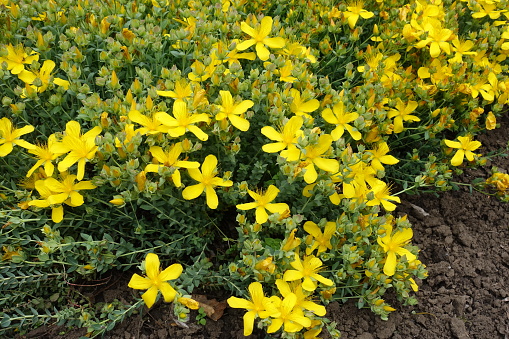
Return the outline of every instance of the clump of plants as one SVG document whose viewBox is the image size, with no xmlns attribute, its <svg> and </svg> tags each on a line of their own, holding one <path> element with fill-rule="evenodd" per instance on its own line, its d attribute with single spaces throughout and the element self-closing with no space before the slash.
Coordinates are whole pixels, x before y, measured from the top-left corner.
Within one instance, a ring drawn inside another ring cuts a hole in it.
<svg viewBox="0 0 509 339">
<path fill-rule="evenodd" d="M 125 0 L 102 2 L 90 0 L 0 1 L 0 167 L 0 243 L 3 251 L 0 266 L 0 334 L 22 333 L 46 323 L 87 327 L 89 337 L 98 336 L 146 305 L 150 308 L 160 299 L 171 304 L 179 322 L 188 321 L 190 309 L 199 309 L 201 304 L 190 296 L 196 288 L 230 290 L 229 307 L 244 309 L 244 335 L 251 334 L 255 325 L 286 337 L 314 338 L 326 327 L 332 335 L 340 335 L 327 318 L 325 306 L 332 301 L 356 300 L 359 307 L 368 307 L 385 320 L 394 309 L 383 297 L 391 289 L 402 304 L 416 304 L 414 293 L 427 272 L 411 242 L 413 233 L 408 219 L 394 214 L 402 192 L 444 191 L 453 188 L 453 174 L 486 162 L 477 134 L 494 129 L 509 100 L 508 88 L 509 20 L 506 1 L 383 1 L 336 3 L 328 0 L 279 2 L 211 0 L 207 1 Z M 102 279 L 115 270 L 135 272 L 128 284 L 135 296 L 135 302 L 92 303 L 73 286 Z M 507 175 L 496 170 L 482 187 L 495 186 L 499 197 L 507 197 Z"/>
</svg>

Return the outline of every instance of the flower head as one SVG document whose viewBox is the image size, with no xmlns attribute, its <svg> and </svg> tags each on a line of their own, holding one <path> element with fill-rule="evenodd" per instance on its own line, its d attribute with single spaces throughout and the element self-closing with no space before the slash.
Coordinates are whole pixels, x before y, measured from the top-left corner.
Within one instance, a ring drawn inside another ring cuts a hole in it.
<svg viewBox="0 0 509 339">
<path fill-rule="evenodd" d="M 393 156 L 387 154 L 390 150 L 386 142 L 381 142 L 375 146 L 373 150 L 365 151 L 371 154 L 371 169 L 377 170 L 384 171 L 383 164 L 393 165 L 399 162 L 399 160 Z"/>
<path fill-rule="evenodd" d="M 473 141 L 471 136 L 460 136 L 456 139 L 460 140 L 458 142 L 445 139 L 444 141 L 447 146 L 452 148 L 456 148 L 459 150 L 455 154 L 451 160 L 451 164 L 454 166 L 460 166 L 463 162 L 464 156 L 470 161 L 474 161 L 474 155 L 473 151 L 482 146 L 481 142 L 477 141 Z"/>
<path fill-rule="evenodd" d="M 248 311 L 243 317 L 244 325 L 244 335 L 247 336 L 252 334 L 255 318 L 259 317 L 263 319 L 273 315 L 279 315 L 278 311 L 274 307 L 270 299 L 265 297 L 261 283 L 257 282 L 252 282 L 248 288 L 251 299 L 248 300 L 231 296 L 227 301 L 230 307 L 235 308 L 242 308 Z"/>
<path fill-rule="evenodd" d="M 248 190 L 248 194 L 256 201 L 254 202 L 236 205 L 237 209 L 246 210 L 256 208 L 256 222 L 261 224 L 265 223 L 268 219 L 268 215 L 266 210 L 272 213 L 278 213 L 281 215 L 287 210 L 289 210 L 289 206 L 285 203 L 269 203 L 274 200 L 280 191 L 276 186 L 270 185 L 267 190 L 264 194 L 253 192 L 255 191 Z"/>
<path fill-rule="evenodd" d="M 157 173 L 160 168 L 171 167 L 176 168 L 172 175 L 172 179 L 176 187 L 181 187 L 181 177 L 178 168 L 182 167 L 185 168 L 197 168 L 201 165 L 195 161 L 187 161 L 178 159 L 183 150 L 181 142 L 180 142 L 173 145 L 169 150 L 165 152 L 160 146 L 150 146 L 150 152 L 159 163 L 160 164 L 148 164 L 145 169 L 145 172 L 152 172 Z"/>
<path fill-rule="evenodd" d="M 244 118 L 243 115 L 246 111 L 254 105 L 254 102 L 250 100 L 244 100 L 238 103 L 235 103 L 231 94 L 229 91 L 220 91 L 220 95 L 222 100 L 222 104 L 218 106 L 220 110 L 220 113 L 216 115 L 216 120 L 221 120 L 228 119 L 231 123 L 235 127 L 242 131 L 246 131 L 249 129 L 250 125 L 249 121 Z"/>
<path fill-rule="evenodd" d="M 254 45 L 258 56 L 262 61 L 268 60 L 270 53 L 267 47 L 274 48 L 280 48 L 284 47 L 285 43 L 284 39 L 280 37 L 273 38 L 269 38 L 268 36 L 272 30 L 273 20 L 270 16 L 266 16 L 261 20 L 259 29 L 254 29 L 245 22 L 241 22 L 241 30 L 245 33 L 252 37 L 251 38 L 237 45 L 236 48 L 238 51 L 242 51 Z"/>
<path fill-rule="evenodd" d="M 383 249 L 387 254 L 386 262 L 385 262 L 383 270 L 385 275 L 390 276 L 394 275 L 396 266 L 397 264 L 396 255 L 405 256 L 407 261 L 412 263 L 417 257 L 408 250 L 403 247 L 409 243 L 413 235 L 413 232 L 411 228 L 406 228 L 400 231 L 393 232 L 392 225 L 388 224 L 384 225 L 385 233 L 385 237 L 378 237 L 377 240 L 378 243 Z"/>
<path fill-rule="evenodd" d="M 331 136 L 332 135 L 324 134 L 319 137 L 318 145 L 312 145 L 306 146 L 303 152 L 302 156 L 305 166 L 304 180 L 309 184 L 313 183 L 317 180 L 318 176 L 315 166 L 325 171 L 329 172 L 334 173 L 338 172 L 339 168 L 339 162 L 335 159 L 330 159 L 326 158 L 326 154 L 331 146 L 333 140 Z"/>
<path fill-rule="evenodd" d="M 58 164 L 58 170 L 61 172 L 65 171 L 74 164 L 78 162 L 77 180 L 83 180 L 85 168 L 85 163 L 89 160 L 93 159 L 98 148 L 95 143 L 95 139 L 102 131 L 98 125 L 84 134 L 81 134 L 81 125 L 76 121 L 69 121 L 66 125 L 65 135 L 61 142 L 53 143 L 49 150 L 54 153 L 59 153 L 63 154 L 69 152 L 65 158 Z"/>
<path fill-rule="evenodd" d="M 217 186 L 229 187 L 233 185 L 233 182 L 229 180 L 223 180 L 222 178 L 216 177 L 217 169 L 217 158 L 213 155 L 208 155 L 205 159 L 201 166 L 201 171 L 196 168 L 189 168 L 188 171 L 189 175 L 195 180 L 199 182 L 199 184 L 186 187 L 182 193 L 184 199 L 189 200 L 194 199 L 201 195 L 205 190 L 207 204 L 209 208 L 216 209 L 218 205 L 218 198 L 214 188 Z"/>
<path fill-rule="evenodd" d="M 289 264 L 295 269 L 293 270 L 288 270 L 284 273 L 283 280 L 286 281 L 293 281 L 303 279 L 302 286 L 304 290 L 309 291 L 314 291 L 317 287 L 316 281 L 320 282 L 327 286 L 331 286 L 334 284 L 332 280 L 326 278 L 318 274 L 322 267 L 322 263 L 321 260 L 313 256 L 306 256 L 302 262 L 298 253 L 295 253 L 295 260 Z"/>
<path fill-rule="evenodd" d="M 19 139 L 22 135 L 27 134 L 33 131 L 34 127 L 31 125 L 27 125 L 19 129 L 14 128 L 11 121 L 8 118 L 4 117 L 0 121 L 0 157 L 3 157 L 7 155 L 12 152 L 14 145 L 18 145 L 24 148 L 29 149 L 35 149 L 36 146 L 24 140 Z"/>
<path fill-rule="evenodd" d="M 182 274 L 183 268 L 181 264 L 174 264 L 162 271 L 160 269 L 160 262 L 156 253 L 148 253 L 145 261 L 146 277 L 143 277 L 137 274 L 134 274 L 128 284 L 128 287 L 141 290 L 148 290 L 141 296 L 148 308 L 152 307 L 156 300 L 159 291 L 161 292 L 164 298 L 165 302 L 170 302 L 174 300 L 176 295 L 176 290 L 166 281 L 177 279 Z"/>
<path fill-rule="evenodd" d="M 346 18 L 351 29 L 355 27 L 356 23 L 360 17 L 364 19 L 366 19 L 370 18 L 374 16 L 374 13 L 366 10 L 362 7 L 364 7 L 364 3 L 362 1 L 358 1 L 354 3 L 347 7 L 347 11 L 343 13 L 345 18 Z"/>
<path fill-rule="evenodd" d="M 399 133 L 404 130 L 403 121 L 420 121 L 420 119 L 416 116 L 410 114 L 418 107 L 418 103 L 415 101 L 410 101 L 406 104 L 399 98 L 397 98 L 396 108 L 389 111 L 387 115 L 390 118 L 394 118 L 394 133 Z"/>
<path fill-rule="evenodd" d="M 307 221 L 304 225 L 304 230 L 310 234 L 310 240 L 306 242 L 312 246 L 306 249 L 306 254 L 308 255 L 312 253 L 316 248 L 318 254 L 324 252 L 328 249 L 332 249 L 331 239 L 334 234 L 336 230 L 336 222 L 327 222 L 323 233 L 317 224 L 311 221 Z"/>
<path fill-rule="evenodd" d="M 37 145 L 34 149 L 30 149 L 28 152 L 35 155 L 38 159 L 37 161 L 27 173 L 26 177 L 30 177 L 37 168 L 44 165 L 44 169 L 45 173 L 48 177 L 52 176 L 54 170 L 54 166 L 52 162 L 54 160 L 63 153 L 55 153 L 50 150 L 56 142 L 56 138 L 54 134 L 49 136 L 47 145 Z"/>
<path fill-rule="evenodd" d="M 299 149 L 296 146 L 299 137 L 303 135 L 303 131 L 300 129 L 303 124 L 303 118 L 299 116 L 294 116 L 286 123 L 280 133 L 270 126 L 266 126 L 261 129 L 261 133 L 271 140 L 276 141 L 275 143 L 270 143 L 262 146 L 263 152 L 272 153 L 279 152 L 286 149 L 287 151 L 281 152 L 281 156 L 286 158 L 290 161 L 298 160 L 300 153 Z"/>
<path fill-rule="evenodd" d="M 282 300 L 276 296 L 271 297 L 271 300 L 279 311 L 279 313 L 271 316 L 274 318 L 267 330 L 268 333 L 272 333 L 277 331 L 283 326 L 284 331 L 288 333 L 292 333 L 300 331 L 304 327 L 309 327 L 311 324 L 311 319 L 305 317 L 301 307 L 298 307 L 297 302 L 297 296 L 293 293 L 289 292 Z"/>
<path fill-rule="evenodd" d="M 291 112 L 298 116 L 302 116 L 311 117 L 310 113 L 318 109 L 320 105 L 319 101 L 316 99 L 312 99 L 307 101 L 301 100 L 301 93 L 296 89 L 291 88 L 290 93 L 293 100 L 290 106 Z"/>
<path fill-rule="evenodd" d="M 5 61 L 7 64 L 7 69 L 11 71 L 12 74 L 17 74 L 21 73 L 24 69 L 24 64 L 30 65 L 34 61 L 39 61 L 39 54 L 33 51 L 29 54 L 26 53 L 22 45 L 18 45 L 14 47 L 12 44 L 6 46 L 7 51 L 7 55 L 4 57 L 0 57 L 0 64 Z"/>
<path fill-rule="evenodd" d="M 83 181 L 75 183 L 76 175 L 66 175 L 61 182 L 52 177 L 42 180 L 35 181 L 35 187 L 43 199 L 33 200 L 28 203 L 29 206 L 34 206 L 42 208 L 52 206 L 52 220 L 56 223 L 63 221 L 63 213 L 64 213 L 62 204 L 66 204 L 72 207 L 81 206 L 84 202 L 84 197 L 77 191 L 84 190 L 94 189 L 97 187 L 90 181 Z"/>
<path fill-rule="evenodd" d="M 359 114 L 355 112 L 353 113 L 348 113 L 344 111 L 344 102 L 340 102 L 334 105 L 332 111 L 330 108 L 326 108 L 322 113 L 323 119 L 329 123 L 336 125 L 336 127 L 331 133 L 334 142 L 343 136 L 345 129 L 346 129 L 354 140 L 360 140 L 362 136 L 360 132 L 354 127 L 349 124 L 354 121 L 359 117 Z"/>
<path fill-rule="evenodd" d="M 161 122 L 164 126 L 168 127 L 168 134 L 172 137 L 178 137 L 183 135 L 188 131 L 194 134 L 199 140 L 204 141 L 208 139 L 208 135 L 195 125 L 200 122 L 208 123 L 209 119 L 208 115 L 204 113 L 200 114 L 195 114 L 189 113 L 186 102 L 180 101 L 175 101 L 173 108 L 173 116 L 171 116 L 165 112 L 159 112 L 155 113 L 155 118 Z"/>
</svg>

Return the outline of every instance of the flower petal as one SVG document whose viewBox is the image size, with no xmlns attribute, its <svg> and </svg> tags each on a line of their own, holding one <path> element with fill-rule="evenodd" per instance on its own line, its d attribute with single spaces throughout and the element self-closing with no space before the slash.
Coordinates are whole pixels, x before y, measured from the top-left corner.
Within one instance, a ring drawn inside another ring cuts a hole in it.
<svg viewBox="0 0 509 339">
<path fill-rule="evenodd" d="M 159 291 L 157 287 L 155 286 L 153 286 L 149 288 L 142 296 L 143 299 L 148 308 L 151 308 L 155 302 Z"/>
<path fill-rule="evenodd" d="M 143 277 L 137 274 L 134 274 L 131 278 L 128 284 L 128 287 L 139 290 L 144 290 L 148 289 L 153 286 L 153 282 L 149 279 L 145 277 Z"/>
<path fill-rule="evenodd" d="M 166 282 L 162 282 L 159 288 L 164 298 L 164 301 L 167 302 L 171 302 L 175 299 L 176 293 L 175 289 L 168 283 Z"/>
</svg>

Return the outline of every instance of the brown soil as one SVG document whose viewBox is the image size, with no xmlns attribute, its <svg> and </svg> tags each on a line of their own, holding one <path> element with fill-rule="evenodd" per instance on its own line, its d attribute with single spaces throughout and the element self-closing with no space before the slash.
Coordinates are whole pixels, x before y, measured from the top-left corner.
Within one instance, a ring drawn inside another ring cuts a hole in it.
<svg viewBox="0 0 509 339">
<path fill-rule="evenodd" d="M 331 303 L 328 308 L 328 317 L 337 322 L 343 338 L 374 339 L 421 338 L 425 339 L 456 338 L 488 339 L 509 338 L 509 226 L 509 204 L 500 202 L 495 198 L 476 192 L 470 193 L 466 186 L 459 190 L 447 192 L 439 195 L 406 196 L 397 213 L 407 214 L 414 227 L 414 243 L 421 248 L 420 259 L 429 268 L 429 278 L 420 283 L 420 289 L 417 293 L 419 305 L 403 307 L 396 302 L 391 303 L 398 309 L 386 321 L 382 321 L 368 309 L 357 309 L 354 302 L 345 304 Z M 160 303 L 148 312 L 132 316 L 112 331 L 106 334 L 104 338 L 131 339 L 181 338 L 185 339 L 244 338 L 242 334 L 242 311 L 227 308 L 222 318 L 217 321 L 208 320 L 204 327 L 191 322 L 187 323 L 188 328 L 177 326 L 169 305 Z M 503 148 L 507 141 L 509 133 L 509 118 L 505 117 L 501 127 L 480 138 L 483 144 L 483 152 Z M 132 301 L 133 292 L 126 287 L 130 274 L 122 275 L 116 284 L 99 296 L 108 302 L 115 299 Z M 30 333 L 27 337 L 36 338 L 78 338 L 86 333 L 84 329 L 71 331 L 55 327 L 44 327 Z M 460 180 L 468 182 L 477 177 L 488 178 L 491 164 L 509 171 L 509 157 L 500 157 L 483 169 L 467 170 Z M 265 338 L 264 332 L 256 331 L 250 338 Z M 321 337 L 328 338 L 329 334 L 323 333 Z"/>
</svg>

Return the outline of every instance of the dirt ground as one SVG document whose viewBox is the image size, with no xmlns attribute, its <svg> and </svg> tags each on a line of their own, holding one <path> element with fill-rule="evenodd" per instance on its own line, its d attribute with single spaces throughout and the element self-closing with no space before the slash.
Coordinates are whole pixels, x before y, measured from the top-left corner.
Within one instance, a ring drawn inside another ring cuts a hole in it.
<svg viewBox="0 0 509 339">
<path fill-rule="evenodd" d="M 421 282 L 417 296 L 420 304 L 404 307 L 393 301 L 397 310 L 391 314 L 388 321 L 382 321 L 368 309 L 358 309 L 353 302 L 345 304 L 332 303 L 328 308 L 328 317 L 337 322 L 343 338 L 373 339 L 406 338 L 438 339 L 442 338 L 509 339 L 509 204 L 500 202 L 496 199 L 477 192 L 470 193 L 466 186 L 459 190 L 444 193 L 437 197 L 433 195 L 405 196 L 397 213 L 407 214 L 414 227 L 414 243 L 421 248 L 420 259 L 429 268 L 429 278 Z M 103 337 L 114 339 L 149 339 L 180 338 L 184 339 L 245 338 L 242 333 L 242 310 L 226 309 L 223 317 L 217 321 L 207 320 L 205 327 L 188 322 L 189 329 L 176 326 L 168 304 L 157 304 L 148 314 L 132 316 Z M 479 138 L 483 144 L 482 152 L 503 148 L 508 140 L 509 130 L 509 117 L 502 120 L 502 127 Z M 126 287 L 131 274 L 126 273 L 117 280 L 117 284 L 102 292 L 102 298 L 109 300 L 116 298 L 131 300 L 132 291 Z M 28 334 L 28 338 L 78 338 L 86 333 L 84 329 L 68 332 L 62 336 L 62 328 L 44 327 Z M 467 182 L 477 177 L 487 178 L 492 164 L 509 172 L 509 157 L 495 159 L 484 168 L 466 171 L 460 180 Z M 250 338 L 265 338 L 265 333 L 256 330 Z M 322 333 L 321 338 L 329 338 L 328 333 Z"/>
</svg>

